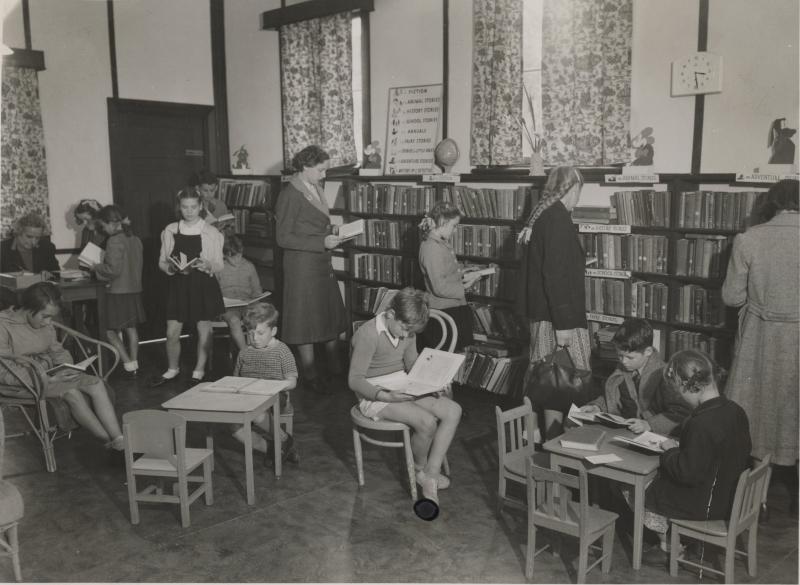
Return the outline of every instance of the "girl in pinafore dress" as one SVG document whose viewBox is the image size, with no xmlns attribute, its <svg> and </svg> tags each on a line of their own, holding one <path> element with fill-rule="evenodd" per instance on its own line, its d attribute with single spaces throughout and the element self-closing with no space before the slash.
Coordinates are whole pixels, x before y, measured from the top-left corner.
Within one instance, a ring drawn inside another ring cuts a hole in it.
<svg viewBox="0 0 800 585">
<path fill-rule="evenodd" d="M 168 368 L 161 376 L 153 380 L 151 385 L 158 386 L 176 377 L 179 372 L 180 336 L 184 322 L 196 323 L 198 336 L 197 360 L 191 378 L 192 384 L 203 381 L 212 331 L 211 322 L 225 311 L 219 283 L 213 275 L 223 269 L 223 236 L 218 230 L 201 219 L 202 199 L 196 188 L 186 188 L 178 194 L 178 201 L 181 220 L 168 225 L 162 232 L 161 239 L 162 243 L 158 267 L 169 276 L 166 301 L 167 335 L 166 345 Z M 189 265 L 178 268 L 183 257 Z"/>
</svg>

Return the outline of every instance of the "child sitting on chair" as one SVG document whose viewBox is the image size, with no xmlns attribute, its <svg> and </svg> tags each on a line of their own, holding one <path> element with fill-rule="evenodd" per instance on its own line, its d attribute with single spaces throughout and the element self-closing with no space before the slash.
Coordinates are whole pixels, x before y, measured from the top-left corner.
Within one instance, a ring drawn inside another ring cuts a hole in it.
<svg viewBox="0 0 800 585">
<path fill-rule="evenodd" d="M 294 358 L 288 346 L 276 338 L 279 313 L 270 303 L 256 303 L 248 308 L 244 318 L 248 329 L 248 345 L 239 354 L 232 375 L 237 376 L 274 380 L 287 380 L 290 384 L 281 392 L 280 403 L 281 413 L 286 414 L 294 412 L 287 392 L 297 386 L 298 371 Z M 292 436 L 280 428 L 282 459 L 297 464 L 299 460 Z M 254 430 L 252 438 L 253 448 L 266 454 L 267 459 L 272 452 L 268 441 Z M 266 413 L 259 419 L 254 420 L 255 425 L 271 436 L 271 416 Z M 244 428 L 238 425 L 233 435 L 239 442 L 244 442 Z"/>
<path fill-rule="evenodd" d="M 425 328 L 429 315 L 429 308 L 424 292 L 405 287 L 392 300 L 388 309 L 362 325 L 352 337 L 352 352 L 348 380 L 349 387 L 360 397 L 360 412 L 367 417 L 404 423 L 412 428 L 411 447 L 417 472 L 416 479 L 422 489 L 423 496 L 438 503 L 437 489 L 449 487 L 449 479 L 441 473 L 442 464 L 461 417 L 461 406 L 446 396 L 418 398 L 412 395 L 379 388 L 369 382 L 368 378 L 387 374 L 401 370 L 409 371 L 418 357 L 415 334 Z"/>
<path fill-rule="evenodd" d="M 216 276 L 219 282 L 223 297 L 233 299 L 246 301 L 257 297 L 263 293 L 256 269 L 251 262 L 242 257 L 244 247 L 241 239 L 235 235 L 225 235 L 223 250 L 224 263 L 223 268 Z M 245 308 L 241 307 L 226 308 L 222 318 L 228 325 L 231 336 L 240 352 L 245 348 L 246 342 L 242 327 L 242 318 Z"/>
<path fill-rule="evenodd" d="M 629 429 L 637 433 L 651 431 L 665 435 L 672 433 L 689 415 L 689 407 L 681 398 L 677 391 L 665 384 L 662 375 L 665 365 L 658 352 L 653 346 L 653 328 L 647 320 L 638 318 L 628 318 L 620 326 L 612 339 L 621 367 L 609 376 L 605 384 L 604 393 L 581 408 L 582 412 L 607 412 L 629 419 Z"/>
</svg>

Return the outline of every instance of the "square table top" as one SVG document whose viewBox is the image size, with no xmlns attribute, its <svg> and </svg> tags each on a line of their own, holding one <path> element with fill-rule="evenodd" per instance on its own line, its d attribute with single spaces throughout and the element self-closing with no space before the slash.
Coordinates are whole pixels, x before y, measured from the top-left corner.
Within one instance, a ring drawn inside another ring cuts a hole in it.
<svg viewBox="0 0 800 585">
<path fill-rule="evenodd" d="M 161 404 L 163 408 L 173 410 L 193 410 L 243 413 L 252 411 L 266 404 L 272 404 L 279 396 L 279 392 L 272 395 L 265 395 L 206 391 L 202 389 L 211 383 L 201 383 Z"/>
<path fill-rule="evenodd" d="M 582 460 L 588 469 L 594 465 L 584 458 L 593 455 L 609 454 L 613 453 L 622 459 L 621 461 L 597 464 L 637 475 L 646 475 L 655 471 L 659 465 L 659 455 L 651 454 L 618 440 L 614 440 L 614 437 L 621 436 L 629 438 L 635 437 L 636 433 L 626 429 L 617 429 L 605 427 L 601 425 L 591 425 L 603 429 L 606 433 L 597 451 L 582 450 L 566 448 L 561 446 L 560 439 L 570 439 L 570 434 L 574 429 L 568 430 L 562 435 L 544 443 L 543 447 L 546 451 L 558 455 Z"/>
</svg>

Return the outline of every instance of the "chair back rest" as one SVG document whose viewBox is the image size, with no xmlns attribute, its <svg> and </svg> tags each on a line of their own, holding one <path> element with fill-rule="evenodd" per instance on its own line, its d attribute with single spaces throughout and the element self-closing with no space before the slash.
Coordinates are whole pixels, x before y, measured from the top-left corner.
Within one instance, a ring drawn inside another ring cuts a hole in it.
<svg viewBox="0 0 800 585">
<path fill-rule="evenodd" d="M 585 469 L 579 469 L 577 475 L 560 472 L 537 465 L 532 455 L 526 458 L 527 480 L 529 487 L 529 493 L 533 496 L 529 501 L 529 507 L 534 501 L 533 521 L 537 524 L 569 534 L 580 537 L 586 530 L 586 520 L 588 516 L 588 498 L 587 475 Z M 579 498 L 578 505 L 579 513 L 577 517 L 570 511 L 573 495 L 572 490 L 578 490 Z"/>
<path fill-rule="evenodd" d="M 729 533 L 737 534 L 740 530 L 744 529 L 757 521 L 761 503 L 765 500 L 766 492 L 768 488 L 771 471 L 770 465 L 771 455 L 768 454 L 755 468 L 744 470 L 740 476 L 734 497 L 729 525 Z"/>
<path fill-rule="evenodd" d="M 503 460 L 506 456 L 520 452 L 531 456 L 534 452 L 534 434 L 537 427 L 529 397 L 525 397 L 522 405 L 502 412 L 499 406 L 495 406 L 498 438 L 498 451 L 500 455 L 500 466 L 502 470 Z"/>
<path fill-rule="evenodd" d="M 92 374 L 106 381 L 120 362 L 119 352 L 109 343 L 87 336 L 58 322 L 53 322 L 59 340 L 70 352 L 75 361 L 79 362 L 95 354 L 105 359 L 97 359 L 87 368 L 87 372 Z"/>
<path fill-rule="evenodd" d="M 430 311 L 430 318 L 436 320 L 439 324 L 442 331 L 442 337 L 434 348 L 449 352 L 453 352 L 457 344 L 458 336 L 458 331 L 454 319 L 447 313 L 438 309 L 431 308 Z M 443 347 L 449 337 L 450 341 L 447 348 Z"/>
<path fill-rule="evenodd" d="M 138 410 L 123 414 L 123 435 L 126 447 L 132 453 L 142 453 L 147 457 L 167 460 L 176 466 L 184 457 L 185 445 L 186 420 L 179 415 L 159 410 Z"/>
</svg>

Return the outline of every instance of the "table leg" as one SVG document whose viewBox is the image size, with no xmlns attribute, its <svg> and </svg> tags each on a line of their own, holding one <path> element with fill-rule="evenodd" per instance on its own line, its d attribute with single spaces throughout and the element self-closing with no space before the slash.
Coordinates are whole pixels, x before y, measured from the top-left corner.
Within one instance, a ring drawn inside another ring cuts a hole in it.
<svg viewBox="0 0 800 585">
<path fill-rule="evenodd" d="M 273 405 L 273 434 L 274 456 L 274 470 L 276 478 L 279 479 L 282 474 L 282 457 L 281 440 L 280 417 L 280 396 L 278 396 Z"/>
<path fill-rule="evenodd" d="M 643 476 L 637 476 L 634 485 L 634 499 L 633 506 L 634 510 L 633 543 L 633 554 L 632 565 L 634 570 L 639 570 L 641 567 L 641 563 L 643 544 L 643 529 L 644 507 L 645 483 Z"/>
<path fill-rule="evenodd" d="M 254 482 L 253 464 L 252 433 L 251 420 L 248 415 L 245 419 L 243 427 L 244 433 L 244 449 L 246 473 L 246 483 L 247 501 L 249 505 L 255 505 Z"/>
<path fill-rule="evenodd" d="M 206 430 L 207 434 L 206 441 L 206 448 L 210 450 L 213 454 L 214 447 L 213 449 L 213 437 L 211 433 L 211 425 L 206 425 Z M 214 458 L 212 455 L 211 462 L 211 471 L 215 470 L 214 469 Z"/>
</svg>

